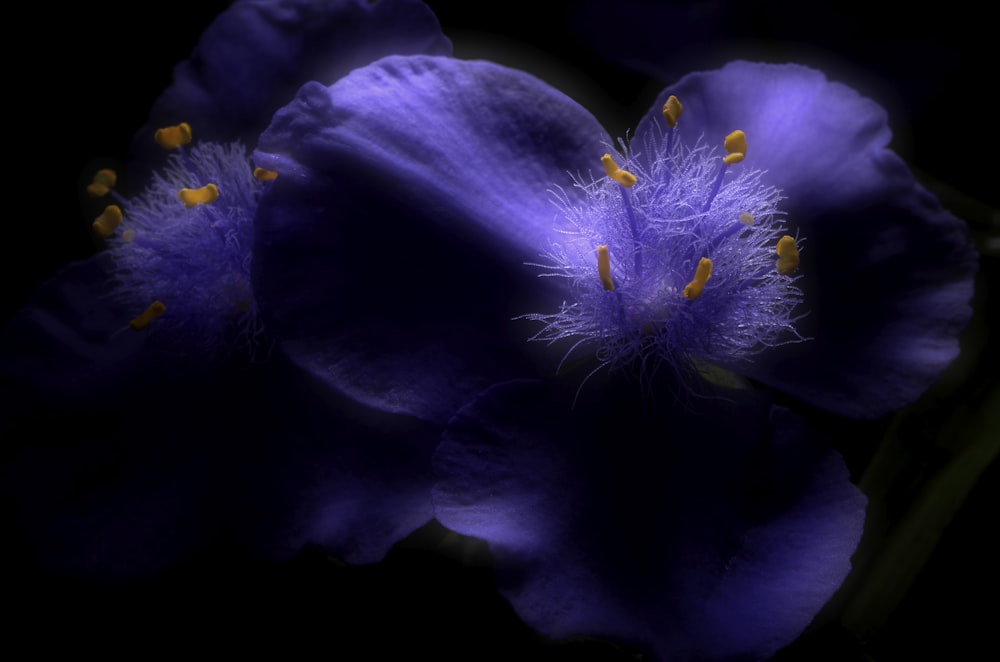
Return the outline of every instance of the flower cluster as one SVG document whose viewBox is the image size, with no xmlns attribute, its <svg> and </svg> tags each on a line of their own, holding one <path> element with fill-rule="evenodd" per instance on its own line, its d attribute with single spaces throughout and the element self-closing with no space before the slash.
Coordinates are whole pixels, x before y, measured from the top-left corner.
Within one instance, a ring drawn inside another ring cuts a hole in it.
<svg viewBox="0 0 1000 662">
<path fill-rule="evenodd" d="M 771 388 L 841 416 L 878 417 L 917 398 L 957 354 L 957 334 L 968 319 L 975 258 L 964 225 L 939 205 L 890 149 L 886 113 L 876 104 L 808 67 L 736 61 L 718 70 L 695 73 L 666 88 L 627 142 L 614 142 L 588 110 L 532 75 L 489 62 L 456 59 L 429 8 L 414 0 L 237 0 L 209 29 L 151 113 L 161 145 L 177 150 L 161 167 L 142 146 L 133 162 L 146 189 L 126 199 L 115 192 L 113 173 L 96 173 L 94 191 L 119 197 L 93 225 L 109 249 L 56 275 L 3 331 L 0 361 L 6 392 L 3 424 L 13 441 L 3 479 L 46 563 L 66 574 L 123 578 L 148 577 L 186 558 L 223 528 L 264 557 L 288 558 L 315 544 L 350 563 L 378 562 L 392 545 L 433 518 L 449 529 L 488 542 L 499 589 L 523 621 L 548 637 L 598 636 L 642 647 L 661 660 L 765 659 L 800 634 L 846 578 L 863 527 L 866 502 L 823 432 L 789 408 L 775 405 Z M 65 446 L 35 442 L 39 407 L 71 419 L 82 411 L 120 421 L 112 430 Z M 706 396 L 693 407 L 674 397 L 685 388 Z M 237 352 L 265 333 L 268 352 Z M 654 407 L 633 388 L 635 375 L 656 396 Z"/>
</svg>

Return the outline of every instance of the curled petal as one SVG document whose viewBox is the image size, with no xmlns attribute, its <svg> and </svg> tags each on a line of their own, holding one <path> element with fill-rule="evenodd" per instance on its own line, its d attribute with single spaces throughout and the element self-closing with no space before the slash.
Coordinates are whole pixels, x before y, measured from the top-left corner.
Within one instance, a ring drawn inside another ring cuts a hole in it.
<svg viewBox="0 0 1000 662">
<path fill-rule="evenodd" d="M 863 527 L 865 498 L 851 483 L 843 461 L 787 410 L 770 407 L 758 394 L 733 395 L 732 401 L 694 402 L 694 412 L 657 404 L 644 409 L 629 387 L 602 388 L 599 398 L 585 398 L 571 410 L 572 393 L 545 383 L 520 381 L 495 386 L 459 412 L 451 422 L 433 460 L 439 480 L 434 493 L 436 518 L 457 532 L 486 539 L 493 553 L 500 589 L 527 623 L 549 636 L 598 635 L 650 648 L 664 660 L 764 659 L 797 637 L 844 580 Z"/>
</svg>

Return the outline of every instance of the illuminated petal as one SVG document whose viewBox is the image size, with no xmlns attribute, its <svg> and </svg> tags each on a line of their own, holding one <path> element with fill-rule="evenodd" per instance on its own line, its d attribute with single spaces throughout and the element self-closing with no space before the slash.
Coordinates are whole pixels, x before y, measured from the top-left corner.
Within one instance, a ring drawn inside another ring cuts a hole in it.
<svg viewBox="0 0 1000 662">
<path fill-rule="evenodd" d="M 753 146 L 743 163 L 766 171 L 765 181 L 782 190 L 790 228 L 796 228 L 808 239 L 801 248 L 801 287 L 806 296 L 802 312 L 809 312 L 797 330 L 814 341 L 775 349 L 751 364 L 730 366 L 809 403 L 848 416 L 877 417 L 914 401 L 959 353 L 958 335 L 969 319 L 976 258 L 966 225 L 942 208 L 939 202 L 918 184 L 901 159 L 887 147 L 891 136 L 884 109 L 845 85 L 828 81 L 821 72 L 801 66 L 732 62 L 720 70 L 691 74 L 665 90 L 636 131 L 639 138 L 659 120 L 662 103 L 671 93 L 683 101 L 685 111 L 677 128 L 688 136 L 724 136 L 735 124 L 743 128 Z"/>
<path fill-rule="evenodd" d="M 604 133 L 593 117 L 573 101 L 529 75 L 487 63 L 428 57 L 392 57 L 355 71 L 328 89 L 314 83 L 304 87 L 295 101 L 277 114 L 254 156 L 260 166 L 282 173 L 258 209 L 255 254 L 255 292 L 267 325 L 292 357 L 326 383 L 367 406 L 444 423 L 461 402 L 494 380 L 524 373 L 524 346 L 511 329 L 511 318 L 523 309 L 515 300 L 554 295 L 524 262 L 536 260 L 554 235 L 552 220 L 557 213 L 549 189 L 569 171 L 597 159 Z"/>
</svg>

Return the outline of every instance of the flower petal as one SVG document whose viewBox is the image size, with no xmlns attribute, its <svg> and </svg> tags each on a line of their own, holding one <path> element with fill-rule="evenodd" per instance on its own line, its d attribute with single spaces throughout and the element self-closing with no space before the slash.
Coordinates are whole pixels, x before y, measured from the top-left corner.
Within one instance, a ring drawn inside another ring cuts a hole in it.
<svg viewBox="0 0 1000 662">
<path fill-rule="evenodd" d="M 877 417 L 912 402 L 935 381 L 959 352 L 958 335 L 969 319 L 976 258 L 967 227 L 918 184 L 901 159 L 887 147 L 891 136 L 884 109 L 845 85 L 828 81 L 821 72 L 797 65 L 772 65 L 739 61 L 716 71 L 691 74 L 665 90 L 636 132 L 639 137 L 658 121 L 660 104 L 672 93 L 685 104 L 680 126 L 684 137 L 718 142 L 733 129 L 744 129 L 750 146 L 743 166 L 766 170 L 765 181 L 783 190 L 789 223 L 802 237 L 802 286 L 809 316 L 798 329 L 813 342 L 774 349 L 753 365 L 732 367 L 817 406 L 848 416 Z"/>
<path fill-rule="evenodd" d="M 902 192 L 914 184 L 911 176 L 887 147 L 891 134 L 884 109 L 843 84 L 828 81 L 821 71 L 793 64 L 781 65 L 735 61 L 718 70 L 691 74 L 665 89 L 636 129 L 637 139 L 663 120 L 659 110 L 670 94 L 679 97 L 685 109 L 679 123 L 682 138 L 693 141 L 702 135 L 709 144 L 721 146 L 724 137 L 737 128 L 745 132 L 749 146 L 743 166 L 767 170 L 767 183 L 780 187 L 789 198 L 790 207 L 800 214 L 833 207 L 848 209 L 889 194 Z"/>
<path fill-rule="evenodd" d="M 845 578 L 863 527 L 865 498 L 851 483 L 842 461 L 786 410 L 770 408 L 759 395 L 733 395 L 733 401 L 694 402 L 695 413 L 676 407 L 644 407 L 629 387 L 585 388 L 571 411 L 572 391 L 552 389 L 551 384 L 521 381 L 495 386 L 457 414 L 434 458 L 440 480 L 433 493 L 437 519 L 456 532 L 483 538 L 491 545 L 500 589 L 527 623 L 549 636 L 597 635 L 651 648 L 660 660 L 763 659 L 798 636 Z"/>
<path fill-rule="evenodd" d="M 556 209 L 548 189 L 571 169 L 585 168 L 599 157 L 604 132 L 592 116 L 568 98 L 529 75 L 488 63 L 418 56 L 389 58 L 355 71 L 331 87 L 307 84 L 261 138 L 256 163 L 281 173 L 258 210 L 255 252 L 255 293 L 268 326 L 295 360 L 338 390 L 370 407 L 444 423 L 463 401 L 495 379 L 522 374 L 521 342 L 511 343 L 510 319 L 529 308 L 510 293 L 526 299 L 542 295 L 545 286 L 524 263 L 548 248 Z"/>
<path fill-rule="evenodd" d="M 418 0 L 382 0 L 378 3 L 358 0 L 237 0 L 207 27 L 190 58 L 175 67 L 173 84 L 158 98 L 150 112 L 150 121 L 137 135 L 133 146 L 139 163 L 158 156 L 151 138 L 156 128 L 188 121 L 197 137 L 218 142 L 255 139 L 266 126 L 275 111 L 290 100 L 302 84 L 314 80 L 330 84 L 353 69 L 390 54 L 424 53 L 450 55 L 451 46 L 430 9 Z"/>
<path fill-rule="evenodd" d="M 287 560 L 310 546 L 321 546 L 326 552 L 354 565 L 380 562 L 390 547 L 432 518 L 430 459 L 441 429 L 409 418 L 367 411 L 353 403 L 339 401 L 279 355 L 271 357 L 262 410 L 255 418 L 251 441 L 235 459 L 242 471 L 234 475 L 229 520 L 239 536 L 257 552 L 269 558 Z"/>
</svg>

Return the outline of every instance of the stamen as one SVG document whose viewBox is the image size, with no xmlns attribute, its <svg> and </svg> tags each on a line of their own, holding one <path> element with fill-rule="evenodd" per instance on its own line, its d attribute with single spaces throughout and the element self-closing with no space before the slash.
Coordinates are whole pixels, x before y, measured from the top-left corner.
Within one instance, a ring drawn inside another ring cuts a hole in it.
<svg viewBox="0 0 1000 662">
<path fill-rule="evenodd" d="M 611 275 L 608 245 L 597 245 L 597 257 L 598 275 L 603 287 L 607 291 L 614 291 L 615 287 Z"/>
<path fill-rule="evenodd" d="M 100 169 L 94 176 L 91 184 L 86 187 L 86 191 L 90 196 L 95 198 L 107 195 L 115 185 L 117 181 L 117 176 L 115 171 L 110 169 Z"/>
<path fill-rule="evenodd" d="M 254 178 L 258 180 L 263 182 L 270 181 L 274 179 L 278 176 L 277 172 L 258 167 L 253 170 L 253 174 Z"/>
<path fill-rule="evenodd" d="M 686 285 L 683 291 L 683 295 L 689 300 L 694 300 L 701 296 L 705 284 L 712 274 L 713 263 L 709 258 L 703 257 L 700 260 L 696 269 L 693 280 Z"/>
<path fill-rule="evenodd" d="M 662 113 L 669 129 L 667 133 L 667 139 L 665 151 L 666 158 L 671 158 L 674 151 L 674 144 L 677 132 L 673 130 L 677 126 L 679 118 L 683 111 L 683 106 L 676 96 L 672 95 L 666 100 L 662 108 Z M 665 184 L 669 182 L 669 170 L 665 179 Z"/>
<path fill-rule="evenodd" d="M 606 153 L 601 157 L 601 161 L 604 167 L 606 174 L 613 180 L 625 187 L 630 188 L 636 183 L 637 179 L 633 174 L 620 168 L 615 162 L 610 154 Z"/>
<path fill-rule="evenodd" d="M 132 320 L 129 325 L 134 331 L 142 331 L 156 318 L 164 314 L 166 310 L 166 306 L 161 302 L 157 300 L 152 303 L 142 314 Z"/>
<path fill-rule="evenodd" d="M 219 195 L 218 187 L 214 183 L 210 183 L 198 189 L 182 188 L 177 195 L 188 209 L 197 205 L 211 203 L 218 199 Z"/>
<path fill-rule="evenodd" d="M 683 106 L 675 95 L 670 95 L 662 107 L 662 113 L 669 127 L 674 127 L 678 124 L 678 120 L 683 111 Z"/>
<path fill-rule="evenodd" d="M 119 332 L 151 331 L 151 349 L 197 362 L 226 360 L 234 351 L 254 353 L 265 339 L 251 284 L 253 220 L 258 202 L 268 185 L 253 177 L 254 163 L 242 143 L 219 144 L 194 140 L 164 155 L 164 167 L 153 173 L 144 191 L 124 203 L 102 198 L 101 209 L 109 202 L 119 204 L 124 220 L 107 241 L 109 269 L 107 296 L 124 310 Z M 83 188 L 98 168 L 93 167 L 81 183 Z M 147 137 L 152 142 L 154 131 L 150 130 Z M 118 197 L 116 189 L 108 195 Z M 116 184 L 125 184 L 121 176 Z"/>
<path fill-rule="evenodd" d="M 779 257 L 775 264 L 779 274 L 783 275 L 787 275 L 795 271 L 799 266 L 800 261 L 798 249 L 794 238 L 788 235 L 784 235 L 779 240 L 776 248 L 776 252 Z"/>
<path fill-rule="evenodd" d="M 683 132 L 673 125 L 680 112 L 679 100 L 663 102 L 664 124 L 645 136 L 640 149 L 633 151 L 623 139 L 607 146 L 600 171 L 570 177 L 586 198 L 583 202 L 557 185 L 552 196 L 564 219 L 554 228 L 559 236 L 546 253 L 545 276 L 568 279 L 567 299 L 554 311 L 520 316 L 544 326 L 529 340 L 565 344 L 565 352 L 557 370 L 567 369 L 573 356 L 591 343 L 596 367 L 585 371 L 584 383 L 600 369 L 637 371 L 640 384 L 647 385 L 656 372 L 668 367 L 680 377 L 679 385 L 695 394 L 708 393 L 709 384 L 724 385 L 705 374 L 708 364 L 736 366 L 773 347 L 807 340 L 795 331 L 796 309 L 804 301 L 795 276 L 782 276 L 774 269 L 776 244 L 788 230 L 777 206 L 782 192 L 761 182 L 763 174 L 745 161 L 748 138 L 742 130 L 718 136 L 711 146 L 699 139 L 692 147 L 683 145 Z M 637 179 L 631 187 L 620 179 L 624 167 Z M 780 245 L 778 257 L 792 254 L 795 243 Z"/>
<path fill-rule="evenodd" d="M 92 226 L 93 229 L 100 237 L 107 238 L 111 236 L 116 228 L 121 224 L 123 216 L 121 208 L 116 205 L 108 205 L 101 214 L 93 221 Z"/>
<path fill-rule="evenodd" d="M 157 143 L 165 149 L 170 150 L 176 149 L 191 142 L 192 138 L 191 128 L 189 124 L 183 122 L 177 125 L 158 129 L 154 134 L 154 138 Z"/>
<path fill-rule="evenodd" d="M 741 130 L 735 130 L 726 136 L 724 140 L 724 148 L 728 154 L 722 158 L 723 164 L 717 173 L 716 178 L 710 193 L 704 204 L 702 211 L 704 213 L 709 211 L 711 205 L 721 188 L 726 171 L 729 165 L 741 162 L 745 157 L 747 149 L 747 145 L 745 133 Z"/>
<path fill-rule="evenodd" d="M 744 160 L 747 150 L 747 145 L 745 133 L 741 130 L 735 130 L 725 137 L 724 142 L 724 147 L 728 155 L 722 158 L 727 165 L 738 163 Z"/>
</svg>

